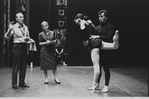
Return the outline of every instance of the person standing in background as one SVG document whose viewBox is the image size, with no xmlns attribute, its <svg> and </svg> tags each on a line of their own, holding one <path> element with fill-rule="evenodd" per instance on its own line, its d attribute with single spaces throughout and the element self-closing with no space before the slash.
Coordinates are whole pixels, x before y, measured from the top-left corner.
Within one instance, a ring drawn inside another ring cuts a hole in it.
<svg viewBox="0 0 149 99">
<path fill-rule="evenodd" d="M 33 67 L 33 63 L 34 55 L 37 50 L 36 46 L 36 42 L 32 39 L 30 39 L 30 41 L 28 43 L 28 66 Z"/>
</svg>

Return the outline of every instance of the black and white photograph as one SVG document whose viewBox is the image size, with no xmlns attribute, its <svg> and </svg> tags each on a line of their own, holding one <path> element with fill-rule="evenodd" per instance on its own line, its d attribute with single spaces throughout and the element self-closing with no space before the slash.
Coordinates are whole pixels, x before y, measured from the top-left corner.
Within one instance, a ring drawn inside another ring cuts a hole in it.
<svg viewBox="0 0 149 99">
<path fill-rule="evenodd" d="M 148 86 L 149 82 L 148 77 L 149 55 L 149 27 L 148 23 L 149 13 L 149 0 L 0 0 L 0 68 L 0 99 L 3 98 L 98 98 L 102 97 L 107 98 L 149 98 Z"/>
</svg>

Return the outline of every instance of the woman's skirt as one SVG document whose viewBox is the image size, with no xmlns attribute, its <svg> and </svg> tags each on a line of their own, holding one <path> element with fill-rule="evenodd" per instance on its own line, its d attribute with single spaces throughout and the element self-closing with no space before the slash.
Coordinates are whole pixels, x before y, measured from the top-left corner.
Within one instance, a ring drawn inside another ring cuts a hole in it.
<svg viewBox="0 0 149 99">
<path fill-rule="evenodd" d="M 46 47 L 42 47 L 44 48 L 41 48 L 40 55 L 40 59 L 41 61 L 40 62 L 41 70 L 52 70 L 56 69 L 56 58 L 54 54 L 55 54 L 51 49 L 51 51 L 46 48 Z"/>
<path fill-rule="evenodd" d="M 94 48 L 99 48 L 100 50 L 102 43 L 101 39 L 95 38 L 97 39 L 91 40 L 89 41 L 89 45 L 88 46 L 89 50 L 92 50 Z"/>
</svg>

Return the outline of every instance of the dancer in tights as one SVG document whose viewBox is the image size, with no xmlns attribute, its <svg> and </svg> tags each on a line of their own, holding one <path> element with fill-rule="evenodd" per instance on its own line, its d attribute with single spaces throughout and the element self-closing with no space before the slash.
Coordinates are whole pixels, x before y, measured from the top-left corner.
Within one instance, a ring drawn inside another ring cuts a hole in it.
<svg viewBox="0 0 149 99">
<path fill-rule="evenodd" d="M 81 32 L 80 34 L 83 39 L 83 42 L 85 46 L 89 46 L 88 47 L 91 51 L 91 59 L 93 64 L 94 70 L 93 82 L 91 87 L 88 89 L 91 90 L 96 91 L 94 90 L 99 89 L 99 79 L 101 74 L 100 57 L 99 53 L 101 49 L 106 50 L 114 50 L 119 48 L 119 35 L 118 30 L 116 30 L 114 35 L 113 36 L 113 42 L 110 43 L 102 41 L 102 39 L 100 39 L 100 35 L 96 34 L 95 29 L 95 27 L 89 18 L 81 13 L 80 13 L 76 15 L 74 19 L 75 23 L 79 25 L 80 27 Z M 106 92 L 108 92 L 107 90 Z"/>
</svg>

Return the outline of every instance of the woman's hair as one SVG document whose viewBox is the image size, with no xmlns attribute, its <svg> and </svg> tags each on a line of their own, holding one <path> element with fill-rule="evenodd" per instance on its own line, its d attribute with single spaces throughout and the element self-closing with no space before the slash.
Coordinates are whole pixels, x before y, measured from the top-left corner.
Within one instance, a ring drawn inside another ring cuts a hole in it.
<svg viewBox="0 0 149 99">
<path fill-rule="evenodd" d="M 101 10 L 98 12 L 98 16 L 102 14 L 103 12 L 106 18 L 108 15 L 107 11 L 105 10 Z"/>
<path fill-rule="evenodd" d="M 88 16 L 81 14 L 83 13 L 79 13 L 75 16 L 74 21 L 78 19 L 78 18 L 86 20 L 90 19 L 88 17 Z"/>
<path fill-rule="evenodd" d="M 48 24 L 48 22 L 47 21 L 43 21 L 41 24 L 41 26 L 42 28 L 44 24 Z"/>
<path fill-rule="evenodd" d="M 24 16 L 21 12 L 17 12 L 19 13 L 16 13 L 16 18 L 18 18 L 18 16 Z"/>
<path fill-rule="evenodd" d="M 74 20 L 77 20 L 78 18 L 83 19 L 84 15 L 82 13 L 78 13 L 75 17 Z"/>
</svg>

